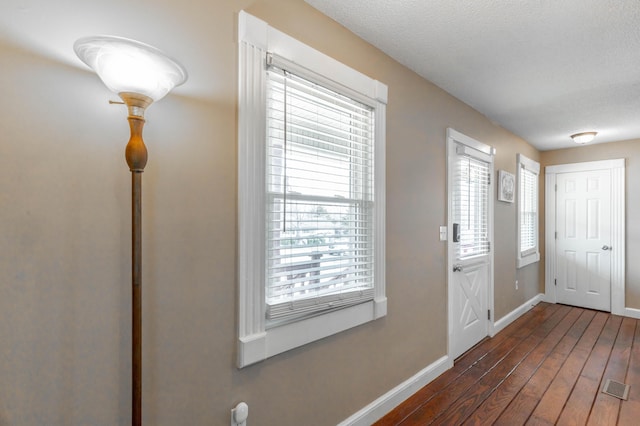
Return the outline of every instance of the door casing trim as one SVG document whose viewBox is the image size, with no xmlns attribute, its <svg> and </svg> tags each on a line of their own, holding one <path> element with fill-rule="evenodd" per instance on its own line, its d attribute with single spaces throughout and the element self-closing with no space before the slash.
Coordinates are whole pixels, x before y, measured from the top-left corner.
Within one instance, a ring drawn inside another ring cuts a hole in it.
<svg viewBox="0 0 640 426">
<path fill-rule="evenodd" d="M 555 242 L 556 220 L 556 193 L 555 189 L 557 174 L 562 173 L 578 172 L 607 169 L 611 171 L 611 241 L 613 249 L 611 253 L 611 313 L 618 315 L 625 315 L 625 240 L 626 236 L 625 225 L 625 165 L 626 159 L 617 159 L 545 166 L 545 252 L 544 256 L 545 266 L 545 302 L 556 303 L 556 290 L 555 286 L 556 272 L 556 257 Z"/>
</svg>

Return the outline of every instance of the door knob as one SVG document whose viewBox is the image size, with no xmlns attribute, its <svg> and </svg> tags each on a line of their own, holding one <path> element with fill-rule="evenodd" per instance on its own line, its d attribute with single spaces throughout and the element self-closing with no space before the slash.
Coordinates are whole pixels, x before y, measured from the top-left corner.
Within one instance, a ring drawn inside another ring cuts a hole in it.
<svg viewBox="0 0 640 426">
<path fill-rule="evenodd" d="M 603 245 L 602 250 L 611 250 L 612 248 L 612 247 L 607 245 Z"/>
<path fill-rule="evenodd" d="M 458 264 L 457 264 L 453 266 L 453 271 L 455 272 L 459 272 L 463 270 L 463 269 L 462 265 Z"/>
</svg>

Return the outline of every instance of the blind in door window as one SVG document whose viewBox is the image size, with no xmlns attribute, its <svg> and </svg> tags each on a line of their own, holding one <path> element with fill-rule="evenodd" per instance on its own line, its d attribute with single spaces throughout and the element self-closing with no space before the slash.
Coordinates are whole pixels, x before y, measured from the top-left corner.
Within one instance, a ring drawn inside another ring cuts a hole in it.
<svg viewBox="0 0 640 426">
<path fill-rule="evenodd" d="M 487 254 L 490 249 L 488 235 L 489 229 L 488 216 L 489 188 L 490 178 L 489 164 L 467 155 L 459 155 L 456 163 L 453 208 L 454 222 L 459 224 L 460 232 L 460 238 L 455 248 L 456 258 L 461 259 Z"/>
<path fill-rule="evenodd" d="M 267 114 L 267 225 L 266 290 L 267 318 L 274 321 L 286 321 L 364 302 L 373 299 L 374 212 L 374 112 L 372 108 L 304 78 L 271 66 L 268 73 Z"/>
<path fill-rule="evenodd" d="M 520 248 L 521 256 L 535 252 L 537 247 L 537 215 L 538 193 L 537 174 L 523 167 L 520 174 L 519 190 L 520 194 Z"/>
</svg>

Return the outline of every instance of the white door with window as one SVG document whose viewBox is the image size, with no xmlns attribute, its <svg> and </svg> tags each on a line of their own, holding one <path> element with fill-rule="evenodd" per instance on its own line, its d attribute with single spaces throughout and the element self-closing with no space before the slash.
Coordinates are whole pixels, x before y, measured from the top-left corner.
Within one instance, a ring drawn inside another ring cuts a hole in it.
<svg viewBox="0 0 640 426">
<path fill-rule="evenodd" d="M 606 311 L 611 311 L 611 183 L 610 169 L 567 173 L 559 173 L 556 178 L 556 206 L 557 216 L 556 229 L 557 233 L 556 246 L 556 293 L 558 302 L 578 306 Z"/>
<path fill-rule="evenodd" d="M 448 183 L 449 213 L 448 224 L 449 238 L 448 247 L 449 327 L 449 354 L 454 359 L 487 336 L 491 317 L 490 312 L 490 297 L 492 286 L 492 210 L 493 204 L 491 177 L 493 173 L 493 148 L 465 136 L 448 128 Z"/>
</svg>

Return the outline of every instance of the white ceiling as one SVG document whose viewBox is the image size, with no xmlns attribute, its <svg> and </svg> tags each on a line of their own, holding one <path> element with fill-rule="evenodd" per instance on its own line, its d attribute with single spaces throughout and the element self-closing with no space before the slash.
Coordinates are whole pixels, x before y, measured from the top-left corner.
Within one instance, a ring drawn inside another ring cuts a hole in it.
<svg viewBox="0 0 640 426">
<path fill-rule="evenodd" d="M 599 132 L 594 143 L 640 138 L 640 0 L 312 0 L 305 1 L 428 80 L 482 113 L 494 122 L 518 135 L 541 150 L 575 146 L 568 136 L 574 133 L 593 130 Z"/>
</svg>

